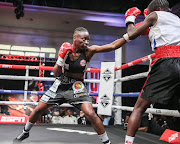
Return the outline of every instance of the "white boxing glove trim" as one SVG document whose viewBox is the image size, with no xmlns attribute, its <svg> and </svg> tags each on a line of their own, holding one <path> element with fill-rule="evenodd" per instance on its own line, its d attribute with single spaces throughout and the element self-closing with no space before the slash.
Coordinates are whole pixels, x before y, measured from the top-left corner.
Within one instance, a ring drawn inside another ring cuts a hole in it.
<svg viewBox="0 0 180 144">
<path fill-rule="evenodd" d="M 135 21 L 136 17 L 134 16 L 129 16 L 125 19 L 125 23 L 126 23 L 130 22 L 135 23 Z"/>
<path fill-rule="evenodd" d="M 68 50 L 64 58 L 64 59 L 59 56 L 58 55 L 58 59 L 56 63 L 58 66 L 64 67 L 65 63 L 65 59 L 66 60 L 68 55 L 70 51 L 71 50 Z"/>
<path fill-rule="evenodd" d="M 127 42 L 131 41 L 129 38 L 128 33 L 127 33 L 123 35 L 123 37 L 126 41 Z"/>
<path fill-rule="evenodd" d="M 56 62 L 57 65 L 63 67 L 65 63 L 65 59 L 62 59 L 59 55 L 58 58 Z"/>
</svg>

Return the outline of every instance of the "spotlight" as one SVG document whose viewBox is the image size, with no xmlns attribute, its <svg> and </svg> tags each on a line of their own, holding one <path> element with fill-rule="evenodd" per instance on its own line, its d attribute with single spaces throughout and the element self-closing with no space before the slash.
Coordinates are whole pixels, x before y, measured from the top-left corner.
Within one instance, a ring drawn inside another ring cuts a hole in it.
<svg viewBox="0 0 180 144">
<path fill-rule="evenodd" d="M 13 6 L 16 7 L 14 11 L 15 15 L 16 13 L 16 18 L 19 19 L 21 19 L 19 18 L 24 16 L 24 11 L 23 0 L 13 0 Z"/>
<path fill-rule="evenodd" d="M 50 74 L 52 77 L 54 75 L 53 71 L 51 71 Z"/>
</svg>

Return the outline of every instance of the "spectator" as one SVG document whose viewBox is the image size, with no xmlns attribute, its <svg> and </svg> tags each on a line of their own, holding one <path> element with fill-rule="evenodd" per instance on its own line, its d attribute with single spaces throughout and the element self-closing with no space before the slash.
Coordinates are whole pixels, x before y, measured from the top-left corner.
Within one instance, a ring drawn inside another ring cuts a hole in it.
<svg viewBox="0 0 180 144">
<path fill-rule="evenodd" d="M 125 116 L 124 125 L 124 130 L 127 130 L 128 123 L 129 117 L 130 119 L 131 112 L 127 112 Z"/>
<path fill-rule="evenodd" d="M 148 118 L 149 120 L 148 114 L 146 113 L 144 114 L 143 114 L 141 123 L 139 129 L 138 127 L 138 131 L 147 132 L 150 124 Z"/>
<path fill-rule="evenodd" d="M 60 107 L 59 110 L 60 115 L 62 118 L 65 114 L 65 108 L 64 107 Z"/>
<path fill-rule="evenodd" d="M 65 111 L 65 115 L 63 116 L 63 120 L 62 124 L 78 124 L 77 119 L 76 117 L 71 114 L 73 114 L 73 110 L 69 108 L 68 107 Z"/>
<path fill-rule="evenodd" d="M 149 120 L 148 114 L 143 114 L 141 123 L 139 129 L 138 127 L 138 131 L 146 132 L 151 133 L 157 135 L 162 135 L 162 134 L 165 130 L 166 128 L 167 130 L 168 126 L 166 122 L 166 121 L 162 123 L 161 124 L 161 119 L 158 118 L 158 116 L 154 115 L 152 119 Z M 124 123 L 124 130 L 126 130 L 128 125 L 128 121 L 130 117 L 131 113 L 132 112 L 128 112 L 126 115 Z M 163 120 L 167 119 L 163 116 L 161 116 Z"/>
<path fill-rule="evenodd" d="M 80 111 L 79 117 L 77 118 L 78 124 L 86 125 L 86 121 L 85 114 L 84 115 L 83 111 Z"/>
<path fill-rule="evenodd" d="M 148 132 L 156 135 L 163 135 L 161 134 L 165 131 L 166 127 L 161 126 L 160 123 L 160 118 L 159 120 L 158 116 L 154 115 L 153 119 L 151 119 L 149 123 L 151 123 L 149 125 Z"/>
<path fill-rule="evenodd" d="M 53 115 L 49 122 L 53 124 L 62 124 L 63 120 L 64 119 L 60 116 L 60 112 L 59 111 L 55 111 L 53 114 Z"/>
</svg>

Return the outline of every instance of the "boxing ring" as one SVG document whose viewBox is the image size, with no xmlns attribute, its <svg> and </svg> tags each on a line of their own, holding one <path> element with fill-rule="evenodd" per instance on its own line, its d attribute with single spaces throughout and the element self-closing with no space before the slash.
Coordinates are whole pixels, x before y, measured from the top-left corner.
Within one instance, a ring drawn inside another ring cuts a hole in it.
<svg viewBox="0 0 180 144">
<path fill-rule="evenodd" d="M 75 141 L 76 139 L 78 144 L 82 143 L 84 144 L 89 143 L 100 143 L 99 139 L 98 139 L 96 134 L 91 126 L 81 126 L 83 127 L 68 125 L 60 125 L 42 124 L 38 124 L 32 129 L 30 138 L 29 138 L 24 142 L 37 143 L 45 142 L 54 143 L 58 142 L 67 143 L 76 143 Z M 24 94 L 24 102 L 4 101 L 0 101 L 0 105 L 25 105 L 24 109 L 28 105 L 37 105 L 39 102 L 27 102 L 27 95 L 30 94 L 38 95 L 42 95 L 46 92 L 40 91 L 28 91 L 28 81 L 54 81 L 56 78 L 48 77 L 37 77 L 29 76 L 29 70 L 43 70 L 52 71 L 54 67 L 44 66 L 36 66 L 20 65 L 0 64 L 0 68 L 11 69 L 26 69 L 25 76 L 1 75 L 0 74 L 0 79 L 13 80 L 25 80 L 24 90 L 8 90 L 0 89 L 0 93 L 7 94 Z M 123 129 L 123 127 L 118 125 L 119 126 L 109 126 L 105 127 L 105 128 L 112 143 L 116 144 L 117 142 L 124 143 L 124 138 L 126 133 Z M 23 126 L 13 125 L 9 128 L 9 125 L 0 124 L 0 132 L 3 136 L 4 143 L 8 143 L 8 141 L 4 140 L 8 138 L 12 140 L 21 130 Z M 136 137 L 135 144 L 139 144 L 143 143 L 150 144 L 157 143 L 155 144 L 161 143 L 165 143 L 158 140 L 159 136 L 143 132 L 138 132 Z M 180 117 L 180 113 L 176 110 L 175 110 L 148 108 L 145 113 L 150 113 L 152 114 L 169 116 Z M 114 70 L 115 71 L 121 70 L 138 64 L 143 62 L 150 61 L 150 63 L 155 56 L 155 54 L 150 55 L 146 56 L 131 62 L 124 64 L 119 67 L 115 67 Z M 120 78 L 114 79 L 114 83 L 119 82 L 123 82 L 147 77 L 148 72 L 144 72 L 142 73 L 136 74 Z M 113 97 L 138 97 L 139 91 L 134 93 L 113 93 Z M 112 105 L 111 107 L 112 109 L 128 111 L 133 111 L 133 107 L 124 106 L 120 105 Z M 89 68 L 85 71 L 88 73 L 100 73 L 101 69 Z M 100 79 L 85 79 L 84 82 L 93 83 L 100 83 Z M 6 131 L 11 131 L 12 133 L 10 136 L 3 133 L 2 129 Z M 67 104 L 62 104 L 61 107 L 71 107 L 71 105 Z M 68 132 L 72 139 L 70 139 L 65 136 Z M 93 104 L 93 108 L 98 108 L 98 104 Z M 93 94 L 89 93 L 90 96 L 96 96 L 99 94 Z M 56 133 L 54 136 L 54 131 Z M 77 135 L 80 133 L 82 135 Z M 88 128 L 89 134 L 87 131 Z M 59 133 L 57 136 L 57 132 Z"/>
</svg>

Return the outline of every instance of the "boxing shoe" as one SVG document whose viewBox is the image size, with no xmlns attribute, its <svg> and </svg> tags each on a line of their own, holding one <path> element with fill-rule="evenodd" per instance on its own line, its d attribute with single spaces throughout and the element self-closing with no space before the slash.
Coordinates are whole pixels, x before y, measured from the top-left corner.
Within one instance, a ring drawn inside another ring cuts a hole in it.
<svg viewBox="0 0 180 144">
<path fill-rule="evenodd" d="M 21 134 L 13 140 L 13 144 L 20 143 L 25 139 L 29 137 L 29 131 L 27 131 L 23 130 Z"/>
<path fill-rule="evenodd" d="M 110 140 L 106 140 L 108 141 L 103 142 L 103 144 L 111 144 Z"/>
</svg>

